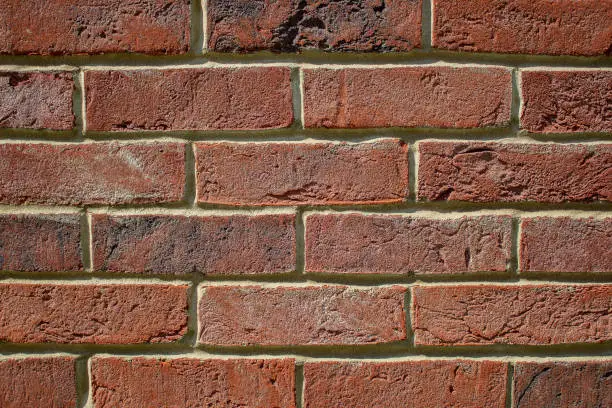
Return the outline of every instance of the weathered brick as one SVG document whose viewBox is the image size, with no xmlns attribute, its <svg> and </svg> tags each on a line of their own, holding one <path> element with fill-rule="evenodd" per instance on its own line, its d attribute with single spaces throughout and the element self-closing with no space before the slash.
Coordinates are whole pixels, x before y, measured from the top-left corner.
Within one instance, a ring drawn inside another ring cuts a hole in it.
<svg viewBox="0 0 612 408">
<path fill-rule="evenodd" d="M 404 303 L 404 288 L 396 287 L 357 289 L 341 286 L 281 287 L 268 288 L 259 286 L 210 286 L 203 288 L 200 298 L 199 311 L 200 326 L 199 341 L 204 344 L 228 346 L 237 345 L 348 345 L 385 343 L 406 339 Z"/>
<path fill-rule="evenodd" d="M 612 218 L 598 219 L 593 218 L 551 217 L 525 218 L 521 223 L 520 264 L 520 270 L 528 272 L 612 272 Z"/>
<path fill-rule="evenodd" d="M 304 408 L 350 407 L 371 408 L 403 408 L 407 406 L 414 408 L 444 407 L 467 408 L 479 407 L 498 408 L 505 407 L 507 364 L 493 361 L 430 361 L 425 360 L 405 362 L 315 362 L 304 364 Z"/>
<path fill-rule="evenodd" d="M 486 216 L 437 219 L 401 216 L 350 214 L 310 214 L 306 219 L 306 272 L 404 274 L 414 272 L 422 274 L 444 274 L 489 271 L 505 271 L 510 260 L 511 246 L 511 216 Z"/>
<path fill-rule="evenodd" d="M 531 132 L 542 133 L 592 132 L 612 132 L 612 111 L 610 107 L 610 100 L 612 93 L 612 71 L 521 71 L 521 90 L 523 104 L 521 114 L 521 127 Z M 612 1 L 609 8 L 612 14 Z"/>
<path fill-rule="evenodd" d="M 76 344 L 83 343 L 106 344 L 154 343 L 176 341 L 187 332 L 187 286 L 176 285 L 138 284 L 35 284 L 7 283 L 0 285 L 0 341 L 16 343 L 67 343 Z"/>
<path fill-rule="evenodd" d="M 545 407 L 550 408 L 585 407 L 612 407 L 612 375 L 612 361 L 576 361 L 568 362 L 557 361 L 544 363 L 528 362 L 520 362 L 515 365 L 514 376 L 514 397 L 513 408 Z"/>
<path fill-rule="evenodd" d="M 311 49 L 340 52 L 354 51 L 366 52 L 408 51 L 421 45 L 421 12 L 422 0 L 308 0 L 304 1 L 294 0 L 245 0 L 237 2 L 232 0 L 208 0 L 208 20 L 209 48 L 215 51 L 226 52 L 268 50 L 283 52 L 292 52 Z"/>
<path fill-rule="evenodd" d="M 3 0 L 0 4 L 0 54 L 38 54 L 45 55 L 90 54 L 132 52 L 158 54 L 172 54 L 185 53 L 189 45 L 190 15 L 190 0 L 140 0 L 136 1 L 108 0 L 101 2 L 97 0 L 50 0 L 42 2 L 38 0 Z"/>
<path fill-rule="evenodd" d="M 612 285 L 551 285 L 514 285 L 427 286 L 415 287 L 413 293 L 413 325 L 416 345 L 474 345 L 497 344 L 543 345 L 578 343 L 600 343 L 612 340 L 612 333 L 609 329 L 609 315 L 612 308 Z"/>
<path fill-rule="evenodd" d="M 43 272 L 50 271 L 73 271 L 82 270 L 83 266 L 80 253 L 80 216 L 76 214 L 0 214 L 0 270 L 15 271 Z"/>
<path fill-rule="evenodd" d="M 57 72 L 0 72 L 0 128 L 22 128 L 64 130 L 72 129 L 74 122 L 74 116 L 72 110 L 72 96 L 74 88 L 72 74 Z"/>
<path fill-rule="evenodd" d="M 0 360 L 0 407 L 5 408 L 21 408 L 25 407 L 48 408 L 68 408 L 75 407 L 77 394 L 75 380 L 75 359 L 71 357 L 31 357 L 27 358 Z"/>
<path fill-rule="evenodd" d="M 502 201 L 507 202 L 529 201 L 555 203 L 570 201 L 612 201 L 612 144 L 587 145 L 577 144 L 537 144 L 515 143 L 459 142 L 424 142 L 419 144 L 418 198 L 422 200 L 456 200 L 480 202 Z"/>
<path fill-rule="evenodd" d="M 293 120 L 292 94 L 289 67 L 249 67 L 245 68 L 221 68 L 115 71 L 85 71 L 87 129 L 95 131 L 162 130 L 238 130 L 284 128 L 290 126 Z"/>
<path fill-rule="evenodd" d="M 109 143 L 61 144 L 31 143 L 16 143 L 0 144 L 0 204 L 65 204 L 72 205 L 95 204 L 131 204 L 177 202 L 183 198 L 185 178 L 185 146 L 181 143 L 129 143 L 107 142 Z"/>
<path fill-rule="evenodd" d="M 505 125 L 509 123 L 512 95 L 510 70 L 501 68 L 477 67 L 420 66 L 416 67 L 337 69 L 304 69 L 304 121 L 306 127 L 347 128 L 403 127 L 473 128 Z"/>
<path fill-rule="evenodd" d="M 210 274 L 268 274 L 294 271 L 296 266 L 295 239 L 295 214 L 209 216 L 172 216 L 154 215 L 132 216 L 114 216 L 103 214 L 92 215 L 94 270 L 118 272 L 185 274 L 195 272 Z"/>
<path fill-rule="evenodd" d="M 249 205 L 343 204 L 366 204 L 402 202 L 408 194 L 408 148 L 402 141 L 392 139 L 369 143 L 354 144 L 344 143 L 196 143 L 196 168 L 198 175 L 198 202 Z"/>
<path fill-rule="evenodd" d="M 612 19 L 612 8 L 609 0 L 554 0 L 434 0 L 432 8 L 433 12 L 433 46 L 452 50 L 482 52 L 591 56 L 608 54 L 612 39 L 612 28 L 609 23 Z"/>
<path fill-rule="evenodd" d="M 91 365 L 92 379 L 92 395 L 95 408 L 188 407 L 243 407 L 247 408 L 280 407 L 295 408 L 294 360 L 290 359 L 270 359 L 199 360 L 186 358 L 168 359 L 158 359 L 138 357 L 128 359 L 111 357 L 109 358 L 94 358 Z"/>
</svg>

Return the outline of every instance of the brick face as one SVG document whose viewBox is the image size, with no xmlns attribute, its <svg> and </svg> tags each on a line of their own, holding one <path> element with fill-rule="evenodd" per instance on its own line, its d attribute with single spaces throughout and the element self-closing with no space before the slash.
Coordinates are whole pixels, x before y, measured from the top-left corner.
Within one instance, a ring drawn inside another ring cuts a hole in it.
<svg viewBox="0 0 612 408">
<path fill-rule="evenodd" d="M 211 286 L 202 288 L 199 306 L 200 318 L 199 342 L 204 344 L 227 345 L 343 345 L 376 344 L 402 340 L 406 338 L 404 303 L 404 289 L 399 287 L 378 288 L 361 290 L 342 286 L 284 287 L 267 288 L 258 286 Z"/>
<path fill-rule="evenodd" d="M 498 68 L 469 67 L 461 68 L 442 66 L 418 66 L 414 67 L 367 69 L 308 69 L 304 71 L 304 123 L 306 127 L 344 128 L 408 127 L 472 128 L 507 125 L 510 120 L 510 110 L 512 95 L 510 70 Z"/>
<path fill-rule="evenodd" d="M 179 130 L 247 130 L 281 128 L 289 127 L 293 121 L 292 98 L 289 69 L 281 67 L 248 67 L 243 68 L 181 69 L 124 71 L 86 71 L 85 76 L 85 86 L 87 110 L 87 128 L 92 131 Z"/>
<path fill-rule="evenodd" d="M 132 52 L 154 54 L 177 54 L 186 52 L 189 44 L 190 0 L 143 0 L 135 1 L 107 0 L 103 2 L 92 0 L 53 0 L 42 2 L 35 0 L 3 0 L 0 11 L 0 54 L 30 54 L 53 55 L 115 53 Z M 27 10 L 27 15 L 22 14 Z"/>
<path fill-rule="evenodd" d="M 0 406 L 7 408 L 35 407 L 40 408 L 67 408 L 76 406 L 77 394 L 75 380 L 75 359 L 71 357 L 32 357 L 26 358 L 0 360 Z"/>
<path fill-rule="evenodd" d="M 406 362 L 328 362 L 306 363 L 304 367 L 304 408 L 349 407 L 375 408 L 380 407 L 396 408 L 405 407 L 408 402 L 412 408 L 420 408 L 450 406 L 457 407 L 487 407 L 504 408 L 505 403 L 507 367 L 505 363 L 489 361 L 430 361 L 425 360 Z"/>
<path fill-rule="evenodd" d="M 294 389 L 294 361 L 289 359 L 262 360 L 258 359 L 212 360 L 201 360 L 182 358 L 164 360 L 148 358 L 95 358 L 92 362 L 92 395 L 95 408 L 108 408 L 120 406 L 126 408 L 140 408 L 145 406 L 182 407 L 208 406 L 221 407 L 280 407 L 295 408 Z"/>
<path fill-rule="evenodd" d="M 230 0 L 208 0 L 208 32 L 210 49 L 222 52 L 239 52 L 265 50 L 281 52 L 292 52 L 302 50 L 317 49 L 334 52 L 369 52 L 408 51 L 421 45 L 421 11 L 422 1 L 387 0 L 361 1 L 344 0 L 338 1 L 295 0 L 265 1 L 249 0 L 237 2 Z"/>
<path fill-rule="evenodd" d="M 176 216 L 111 216 L 103 214 L 97 214 L 92 217 L 94 270 L 151 274 L 185 274 L 193 272 L 224 275 L 237 274 L 265 274 L 289 272 L 295 270 L 295 216 L 287 214 L 250 216 L 241 215 L 192 217 Z"/>
<path fill-rule="evenodd" d="M 609 54 L 612 31 L 609 22 L 612 18 L 612 11 L 609 0 L 584 0 L 580 1 L 566 0 L 549 1 L 545 0 L 433 0 L 433 46 L 445 49 L 462 51 L 535 54 L 593 56 Z"/>
<path fill-rule="evenodd" d="M 74 122 L 74 116 L 72 112 L 72 97 L 74 89 L 72 74 L 64 72 L 0 72 L 0 128 L 24 128 L 37 129 L 68 130 L 72 129 Z"/>
</svg>

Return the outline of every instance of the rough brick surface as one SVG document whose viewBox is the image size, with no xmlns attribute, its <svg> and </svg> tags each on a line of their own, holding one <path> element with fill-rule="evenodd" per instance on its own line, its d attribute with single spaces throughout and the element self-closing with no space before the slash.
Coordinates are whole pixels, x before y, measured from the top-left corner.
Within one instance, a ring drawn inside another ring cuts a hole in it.
<svg viewBox="0 0 612 408">
<path fill-rule="evenodd" d="M 33 72 L 0 72 L 0 128 L 24 128 L 62 130 L 68 130 L 72 128 L 74 123 L 74 116 L 72 110 L 72 98 L 74 85 L 71 73 Z"/>
<path fill-rule="evenodd" d="M 576 343 L 600 343 L 612 340 L 609 318 L 612 307 L 612 285 L 584 285 L 572 286 L 550 285 L 500 286 L 445 286 L 415 287 L 413 293 L 413 326 L 416 345 L 475 345 L 498 344 L 542 345 Z"/>
<path fill-rule="evenodd" d="M 521 76 L 522 106 L 521 119 L 521 127 L 531 132 L 544 133 L 587 132 L 612 132 L 612 112 L 610 108 L 610 100 L 612 96 L 612 70 L 606 71 L 522 71 Z M 612 1 L 609 6 L 612 18 Z"/>
<path fill-rule="evenodd" d="M 25 407 L 48 408 L 71 408 L 76 406 L 75 361 L 73 357 L 32 357 L 26 358 L 0 360 L 0 407 L 5 408 L 21 408 Z"/>
<path fill-rule="evenodd" d="M 295 215 L 283 214 L 248 216 L 244 215 L 191 217 L 179 216 L 112 216 L 100 214 L 92 216 L 94 270 L 119 272 L 185 274 L 195 272 L 210 274 L 268 274 L 294 271 L 296 266 L 295 239 Z"/>
<path fill-rule="evenodd" d="M 609 53 L 612 40 L 612 28 L 609 23 L 612 19 L 612 9 L 610 0 L 475 0 L 433 0 L 433 45 L 440 48 L 463 51 L 510 53 L 563 55 L 603 55 Z"/>
<path fill-rule="evenodd" d="M 521 223 L 520 264 L 520 270 L 528 272 L 612 272 L 612 218 L 599 219 L 589 218 L 554 217 L 525 218 Z"/>
<path fill-rule="evenodd" d="M 390 203 L 403 201 L 408 193 L 408 147 L 399 140 L 390 139 L 369 143 L 356 144 L 340 143 L 196 143 L 196 167 L 198 175 L 198 201 L 202 202 L 234 205 L 239 204 L 246 205 L 347 204 Z"/>
<path fill-rule="evenodd" d="M 109 143 L 66 144 L 24 143 L 0 144 L 0 204 L 64 204 L 71 205 L 94 204 L 136 204 L 173 202 L 180 201 L 183 197 L 185 178 L 185 146 L 180 143 Z"/>
<path fill-rule="evenodd" d="M 15 271 L 43 272 L 50 271 L 73 271 L 82 270 L 80 238 L 80 216 L 76 214 L 39 214 L 35 215 L 17 214 L 0 214 L 0 270 Z"/>
<path fill-rule="evenodd" d="M 284 52 L 312 49 L 343 52 L 352 51 L 366 52 L 407 51 L 420 46 L 421 38 L 421 10 L 422 0 L 322 0 L 280 0 L 246 0 L 242 1 L 224 0 L 208 0 L 208 20 L 209 48 L 216 51 L 226 52 L 268 50 Z"/>
<path fill-rule="evenodd" d="M 404 288 L 392 287 L 369 289 L 354 289 L 342 286 L 284 287 L 267 288 L 256 286 L 210 286 L 203 289 L 200 300 L 199 309 L 200 328 L 199 341 L 204 344 L 225 345 L 332 345 L 375 344 L 402 340 L 406 338 L 404 302 Z"/>
<path fill-rule="evenodd" d="M 479 407 L 498 408 L 505 407 L 507 364 L 501 362 L 485 361 L 460 361 L 371 362 L 327 362 L 305 363 L 304 368 L 304 394 L 305 408 L 349 407 L 372 408 L 403 408 L 407 406 L 414 408 L 444 407 L 467 408 Z"/>
<path fill-rule="evenodd" d="M 612 361 L 593 361 L 559 362 L 543 363 L 527 362 L 520 362 L 515 365 L 514 376 L 514 408 L 525 408 L 538 407 L 557 408 L 580 407 L 612 407 Z"/>
<path fill-rule="evenodd" d="M 131 52 L 161 54 L 173 54 L 186 52 L 189 46 L 190 14 L 190 0 L 139 0 L 135 1 L 113 0 L 52 0 L 42 2 L 38 0 L 3 0 L 0 4 L 0 54 L 40 54 L 44 55 L 87 54 Z"/>
<path fill-rule="evenodd" d="M 399 216 L 354 214 L 321 214 L 309 215 L 306 219 L 306 271 L 330 273 L 366 273 L 397 274 L 414 272 L 425 274 L 444 274 L 489 271 L 505 271 L 510 260 L 511 246 L 511 216 L 489 216 L 434 219 Z"/>
<path fill-rule="evenodd" d="M 612 201 L 612 144 L 589 145 L 569 144 L 488 143 L 484 142 L 424 142 L 419 144 L 418 198 L 422 200 L 458 200 L 480 202 L 502 201 L 507 202 L 533 201 L 540 202 L 558 203 L 566 201 Z"/>
<path fill-rule="evenodd" d="M 308 69 L 304 71 L 304 121 L 306 127 L 347 128 L 405 127 L 473 128 L 506 125 L 510 119 L 510 109 L 512 96 L 510 71 L 506 69 L 485 67 L 474 67 L 458 68 L 441 66 L 411 67 L 370 69 Z"/>
<path fill-rule="evenodd" d="M 85 76 L 87 114 L 87 129 L 95 131 L 158 130 L 261 129 L 289 127 L 293 120 L 292 95 L 290 81 L 290 70 L 285 67 L 248 67 L 238 68 L 181 69 L 126 71 L 86 71 Z"/>
<path fill-rule="evenodd" d="M 124 284 L 116 285 L 68 284 L 35 284 L 7 283 L 0 285 L 0 341 L 16 343 L 87 343 L 104 344 L 155 343 L 179 340 L 187 330 L 187 286 L 167 285 Z"/>
<path fill-rule="evenodd" d="M 92 395 L 95 408 L 112 408 L 120 406 L 124 408 L 161 407 L 243 407 L 247 408 L 280 407 L 295 408 L 294 394 L 294 361 L 290 359 L 259 360 L 253 359 L 219 360 L 199 360 L 183 358 L 165 360 L 146 358 L 94 358 L 92 362 Z"/>
</svg>

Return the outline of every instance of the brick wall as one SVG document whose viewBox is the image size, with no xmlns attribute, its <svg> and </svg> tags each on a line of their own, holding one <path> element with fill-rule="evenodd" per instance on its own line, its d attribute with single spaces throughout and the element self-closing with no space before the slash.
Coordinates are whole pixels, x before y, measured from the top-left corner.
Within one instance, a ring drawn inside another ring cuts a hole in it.
<svg viewBox="0 0 612 408">
<path fill-rule="evenodd" d="M 612 406 L 612 114 L 612 0 L 140 0 L 3 0 L 0 5 L 0 408 L 287 407 L 552 408 Z"/>
</svg>

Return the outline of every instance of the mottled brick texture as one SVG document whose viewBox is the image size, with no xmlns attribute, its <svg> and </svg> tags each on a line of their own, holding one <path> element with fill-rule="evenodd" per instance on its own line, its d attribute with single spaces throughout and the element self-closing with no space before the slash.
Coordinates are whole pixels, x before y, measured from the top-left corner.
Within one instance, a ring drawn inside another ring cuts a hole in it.
<svg viewBox="0 0 612 408">
<path fill-rule="evenodd" d="M 119 406 L 126 408 L 139 408 L 147 406 L 164 407 L 268 407 L 280 407 L 295 408 L 294 387 L 294 362 L 290 359 L 275 359 L 271 360 L 251 359 L 219 360 L 201 360 L 182 358 L 164 360 L 140 357 L 128 358 L 95 358 L 92 362 L 92 395 L 95 408 L 111 408 Z"/>
<path fill-rule="evenodd" d="M 75 357 L 48 357 L 34 356 L 27 358 L 23 357 L 15 359 L 0 360 L 0 406 L 4 408 L 21 408 L 26 407 L 49 408 L 67 408 L 76 406 L 77 396 L 75 377 Z"/>
<path fill-rule="evenodd" d="M 421 0 L 256 0 L 208 0 L 208 44 L 211 50 L 222 52 L 241 52 L 265 50 L 280 52 L 291 52 L 314 49 L 335 52 L 375 52 L 408 51 L 421 45 Z"/>
</svg>

